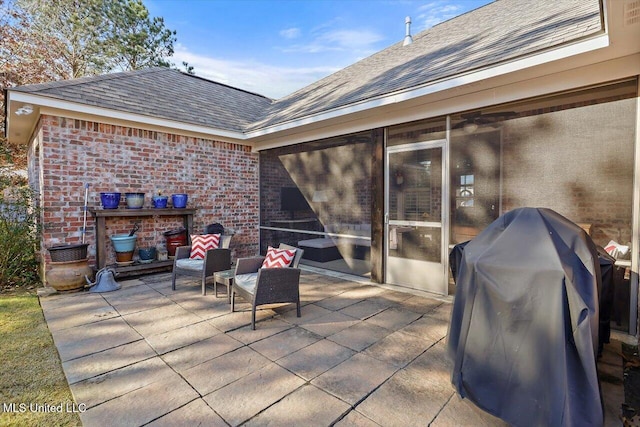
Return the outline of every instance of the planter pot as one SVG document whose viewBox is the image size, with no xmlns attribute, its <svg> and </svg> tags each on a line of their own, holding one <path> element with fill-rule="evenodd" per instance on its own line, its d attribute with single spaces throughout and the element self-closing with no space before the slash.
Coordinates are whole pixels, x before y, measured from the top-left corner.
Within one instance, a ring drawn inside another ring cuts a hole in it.
<svg viewBox="0 0 640 427">
<path fill-rule="evenodd" d="M 172 203 L 174 208 L 186 208 L 187 204 L 188 198 L 187 194 L 181 193 L 183 194 L 173 194 L 172 197 Z"/>
<path fill-rule="evenodd" d="M 116 252 L 116 262 L 121 264 L 126 263 L 131 263 L 133 259 L 134 251 L 128 251 L 124 252 Z"/>
<path fill-rule="evenodd" d="M 168 196 L 155 196 L 152 199 L 154 209 L 155 208 L 167 208 Z"/>
<path fill-rule="evenodd" d="M 81 260 L 77 260 L 61 262 L 52 262 L 47 265 L 46 279 L 47 283 L 57 291 L 62 292 L 75 292 L 83 290 L 86 283 L 85 276 L 91 277 L 93 273 L 92 269 L 88 264 L 88 258 Z"/>
<path fill-rule="evenodd" d="M 154 260 L 156 256 L 156 248 L 154 247 L 150 247 L 148 248 L 140 248 L 138 251 L 139 258 L 142 263 L 146 263 L 150 262 Z"/>
<path fill-rule="evenodd" d="M 51 258 L 52 262 L 63 262 L 83 260 L 87 258 L 87 250 L 88 244 L 77 244 L 73 245 L 60 245 L 48 248 Z"/>
<path fill-rule="evenodd" d="M 174 257 L 177 247 L 187 245 L 187 238 L 186 231 L 183 227 L 178 229 L 172 230 L 163 233 L 166 239 L 166 245 L 168 256 Z"/>
<path fill-rule="evenodd" d="M 135 248 L 135 244 L 136 242 L 137 236 L 130 236 L 127 234 L 116 235 L 110 236 L 114 249 L 116 253 L 121 252 L 133 252 Z"/>
<path fill-rule="evenodd" d="M 117 209 L 119 205 L 121 197 L 121 193 L 117 192 L 100 192 L 101 202 L 104 209 Z"/>
<path fill-rule="evenodd" d="M 126 193 L 126 197 L 127 207 L 131 209 L 139 209 L 143 207 L 144 203 L 144 201 L 145 193 Z"/>
<path fill-rule="evenodd" d="M 157 247 L 157 259 L 160 261 L 168 260 L 168 253 L 167 249 L 163 247 L 159 247 L 158 249 Z"/>
</svg>

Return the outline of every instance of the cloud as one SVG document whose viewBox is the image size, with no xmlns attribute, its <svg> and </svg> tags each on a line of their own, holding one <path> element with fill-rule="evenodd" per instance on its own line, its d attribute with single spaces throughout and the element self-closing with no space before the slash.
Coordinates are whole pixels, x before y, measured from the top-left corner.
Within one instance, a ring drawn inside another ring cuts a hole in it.
<svg viewBox="0 0 640 427">
<path fill-rule="evenodd" d="M 349 30 L 339 29 L 315 33 L 310 40 L 300 43 L 292 44 L 280 47 L 280 50 L 285 53 L 311 53 L 334 52 L 353 52 L 354 56 L 365 56 L 379 50 L 378 42 L 384 40 L 384 36 L 374 31 L 365 29 L 355 29 Z"/>
<path fill-rule="evenodd" d="M 416 21 L 421 23 L 420 31 L 430 28 L 439 23 L 453 18 L 461 14 L 464 9 L 461 5 L 449 0 L 436 0 L 428 3 L 418 8 L 419 14 Z"/>
<path fill-rule="evenodd" d="M 337 30 L 328 32 L 319 36 L 318 40 L 325 42 L 328 44 L 340 47 L 344 49 L 369 49 L 376 43 L 384 39 L 382 35 L 370 30 Z"/>
<path fill-rule="evenodd" d="M 302 31 L 298 28 L 289 28 L 280 31 L 279 34 L 286 39 L 294 39 L 299 37 Z"/>
<path fill-rule="evenodd" d="M 170 58 L 173 63 L 180 64 L 184 61 L 188 62 L 193 67 L 197 76 L 238 88 L 257 93 L 276 99 L 283 97 L 332 73 L 338 71 L 339 67 L 279 67 L 250 60 L 242 61 L 221 59 L 195 53 L 190 51 L 182 45 L 178 44 L 175 49 L 174 55 Z"/>
</svg>

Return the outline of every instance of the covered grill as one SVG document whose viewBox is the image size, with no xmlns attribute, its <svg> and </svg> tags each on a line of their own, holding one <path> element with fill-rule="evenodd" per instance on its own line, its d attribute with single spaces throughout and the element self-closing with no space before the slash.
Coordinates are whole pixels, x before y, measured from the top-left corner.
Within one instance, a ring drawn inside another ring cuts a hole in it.
<svg viewBox="0 0 640 427">
<path fill-rule="evenodd" d="M 596 367 L 598 343 L 598 310 L 601 281 L 598 252 L 592 240 L 580 227 L 550 209 L 522 208 L 504 214 L 466 245 L 456 267 L 456 292 L 448 339 L 448 352 L 454 362 L 452 382 L 461 396 L 469 399 L 488 412 L 516 426 L 570 426 L 603 425 L 603 413 Z"/>
</svg>

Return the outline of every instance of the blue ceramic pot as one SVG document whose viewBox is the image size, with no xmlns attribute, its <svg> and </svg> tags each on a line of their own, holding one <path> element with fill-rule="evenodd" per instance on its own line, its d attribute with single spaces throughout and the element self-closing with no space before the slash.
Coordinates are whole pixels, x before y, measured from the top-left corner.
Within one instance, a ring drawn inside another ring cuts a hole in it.
<svg viewBox="0 0 640 427">
<path fill-rule="evenodd" d="M 154 209 L 155 208 L 167 208 L 168 196 L 155 196 L 152 199 Z"/>
<path fill-rule="evenodd" d="M 140 248 L 138 252 L 139 257 L 141 261 L 153 260 L 156 256 L 156 248 L 154 247 L 150 247 L 148 248 Z"/>
<path fill-rule="evenodd" d="M 145 193 L 126 193 L 126 197 L 127 207 L 131 209 L 139 209 L 143 207 L 144 203 L 144 201 Z"/>
<path fill-rule="evenodd" d="M 172 203 L 174 208 L 186 208 L 188 198 L 187 194 L 181 193 L 183 194 L 173 194 L 172 197 Z"/>
<path fill-rule="evenodd" d="M 117 192 L 100 192 L 101 202 L 104 209 L 117 209 L 121 198 L 121 193 Z"/>
<path fill-rule="evenodd" d="M 130 236 L 127 234 L 122 234 L 116 235 L 109 236 L 113 244 L 115 252 L 133 252 L 135 248 L 135 244 L 136 242 L 137 236 Z"/>
</svg>

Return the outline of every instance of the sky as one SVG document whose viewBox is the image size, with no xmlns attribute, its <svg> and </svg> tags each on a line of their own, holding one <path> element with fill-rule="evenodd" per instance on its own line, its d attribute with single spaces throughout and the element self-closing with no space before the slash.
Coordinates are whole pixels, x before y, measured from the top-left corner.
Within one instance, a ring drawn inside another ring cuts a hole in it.
<svg viewBox="0 0 640 427">
<path fill-rule="evenodd" d="M 169 59 L 181 69 L 183 61 L 189 62 L 198 76 L 276 99 L 283 97 L 326 76 L 403 40 L 405 35 L 405 17 L 411 17 L 411 35 L 491 2 L 491 0 L 143 0 L 151 15 L 164 18 L 166 27 L 177 32 L 174 56 Z"/>
</svg>

